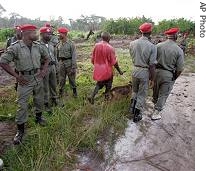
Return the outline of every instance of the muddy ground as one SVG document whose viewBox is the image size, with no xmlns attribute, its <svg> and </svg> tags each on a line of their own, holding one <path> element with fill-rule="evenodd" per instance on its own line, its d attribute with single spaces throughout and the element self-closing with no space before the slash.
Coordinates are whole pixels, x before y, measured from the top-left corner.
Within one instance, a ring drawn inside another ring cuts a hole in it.
<svg viewBox="0 0 210 171">
<path fill-rule="evenodd" d="M 194 74 L 182 75 L 178 80 L 177 80 L 171 93 L 167 101 L 165 108 L 162 112 L 162 119 L 158 121 L 151 121 L 150 116 L 153 110 L 153 106 L 151 99 L 147 99 L 147 105 L 143 120 L 138 123 L 131 122 L 133 121 L 128 119 L 128 126 L 125 131 L 124 135 L 119 138 L 114 145 L 112 152 L 108 146 L 104 146 L 105 156 L 105 160 L 103 161 L 90 153 L 84 153 L 78 156 L 80 162 L 79 167 L 76 171 L 84 170 L 89 171 L 195 171 L 195 102 L 195 97 L 194 92 L 195 84 L 195 79 Z"/>
</svg>

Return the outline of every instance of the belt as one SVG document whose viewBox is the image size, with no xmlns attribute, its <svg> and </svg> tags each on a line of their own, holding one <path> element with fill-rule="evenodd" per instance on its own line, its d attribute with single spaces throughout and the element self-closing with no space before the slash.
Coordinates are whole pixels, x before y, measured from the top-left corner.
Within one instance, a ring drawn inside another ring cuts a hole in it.
<svg viewBox="0 0 210 171">
<path fill-rule="evenodd" d="M 144 68 L 148 68 L 149 67 L 137 65 L 133 65 L 136 67 Z"/>
<path fill-rule="evenodd" d="M 54 61 L 50 61 L 48 65 L 55 65 L 57 63 Z"/>
<path fill-rule="evenodd" d="M 69 58 L 59 57 L 59 60 L 64 61 L 65 60 L 69 60 L 73 58 Z"/>
<path fill-rule="evenodd" d="M 37 73 L 38 71 L 38 69 L 32 69 L 34 70 L 26 71 L 21 71 L 19 72 L 23 75 L 33 75 Z"/>
<path fill-rule="evenodd" d="M 170 72 L 173 73 L 175 72 L 172 70 L 165 69 L 163 66 L 159 65 L 157 65 L 156 68 L 159 69 L 165 70 Z"/>
</svg>

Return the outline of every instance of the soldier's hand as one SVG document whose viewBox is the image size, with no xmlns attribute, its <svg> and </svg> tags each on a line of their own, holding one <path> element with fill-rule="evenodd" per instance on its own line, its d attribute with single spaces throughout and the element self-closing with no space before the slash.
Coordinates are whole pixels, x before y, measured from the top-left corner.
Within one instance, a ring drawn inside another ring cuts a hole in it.
<svg viewBox="0 0 210 171">
<path fill-rule="evenodd" d="M 151 81 L 150 79 L 149 83 L 149 87 L 151 90 L 154 86 L 154 81 Z"/>
<path fill-rule="evenodd" d="M 21 76 L 17 77 L 17 79 L 18 83 L 22 86 L 30 84 L 28 83 L 30 82 L 23 77 L 24 76 Z"/>
</svg>

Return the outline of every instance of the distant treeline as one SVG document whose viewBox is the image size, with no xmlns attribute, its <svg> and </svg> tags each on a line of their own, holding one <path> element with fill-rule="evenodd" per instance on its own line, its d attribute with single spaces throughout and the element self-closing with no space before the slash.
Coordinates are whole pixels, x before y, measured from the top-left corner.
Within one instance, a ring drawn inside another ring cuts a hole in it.
<svg viewBox="0 0 210 171">
<path fill-rule="evenodd" d="M 79 19 L 75 20 L 70 19 L 68 24 L 64 24 L 63 21 L 62 17 L 58 17 L 58 19 L 54 19 L 50 21 L 46 21 L 40 20 L 40 18 L 33 20 L 19 16 L 15 13 L 13 13 L 10 18 L 4 17 L 5 18 L 0 17 L 0 42 L 6 41 L 5 40 L 9 37 L 10 37 L 14 34 L 13 27 L 16 25 L 18 25 L 26 23 L 34 24 L 39 28 L 43 26 L 46 22 L 48 22 L 53 25 L 55 29 L 59 27 L 60 26 L 64 26 L 70 29 L 71 30 L 75 30 L 79 31 L 86 32 L 92 29 L 94 31 L 100 30 L 104 30 L 109 32 L 112 34 L 116 34 L 134 35 L 139 34 L 139 25 L 145 22 L 150 22 L 154 24 L 153 34 L 163 34 L 164 31 L 172 27 L 178 27 L 180 28 L 180 32 L 184 33 L 186 32 L 192 34 L 196 33 L 195 32 L 195 25 L 194 21 L 188 20 L 183 18 L 167 20 L 166 19 L 161 21 L 156 25 L 154 23 L 152 19 L 144 17 L 127 18 L 111 19 L 107 20 L 106 18 L 99 16 L 92 15 L 90 16 L 86 16 L 82 15 Z"/>
<path fill-rule="evenodd" d="M 134 35 L 139 33 L 139 29 L 138 29 L 140 25 L 141 24 L 145 22 L 150 22 L 154 24 L 154 23 L 151 18 L 146 18 L 143 16 L 144 17 L 128 18 L 120 18 L 116 20 L 111 19 L 106 21 L 103 26 L 103 29 L 111 33 L 112 34 L 119 34 Z M 156 25 L 154 25 L 153 33 L 161 34 L 168 29 L 172 27 L 178 27 L 180 28 L 180 32 L 183 33 L 188 32 L 186 33 L 194 34 L 195 32 L 195 24 L 194 22 L 183 18 L 178 18 L 180 19 L 175 19 L 167 20 L 165 19 L 161 21 Z"/>
</svg>

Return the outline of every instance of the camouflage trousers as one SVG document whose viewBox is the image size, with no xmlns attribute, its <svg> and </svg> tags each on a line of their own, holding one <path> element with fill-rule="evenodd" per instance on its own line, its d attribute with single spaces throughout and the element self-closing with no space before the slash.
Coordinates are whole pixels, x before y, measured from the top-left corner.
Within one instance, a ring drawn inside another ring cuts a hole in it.
<svg viewBox="0 0 210 171">
<path fill-rule="evenodd" d="M 44 88 L 44 102 L 45 104 L 50 102 L 50 98 L 51 100 L 53 99 L 57 99 L 57 92 L 56 90 L 57 86 L 56 71 L 55 65 L 49 65 L 48 68 L 48 72 L 46 76 L 45 76 L 43 80 Z"/>
<path fill-rule="evenodd" d="M 60 63 L 60 77 L 59 75 L 60 79 L 59 77 L 60 81 L 60 84 L 59 82 L 60 86 L 59 93 L 60 97 L 62 97 L 64 92 L 64 88 L 66 83 L 66 78 L 68 75 L 69 83 L 72 89 L 76 89 L 77 85 L 76 87 L 76 80 L 75 82 L 76 76 L 76 72 L 72 72 L 72 68 L 69 66 L 70 67 L 65 66 L 65 64 L 64 63 Z"/>
<path fill-rule="evenodd" d="M 136 102 L 135 108 L 139 109 L 142 113 L 143 112 L 145 104 L 145 100 L 147 96 L 148 92 L 149 77 L 149 73 L 148 69 L 137 69 L 137 68 L 133 71 L 132 80 L 132 99 L 137 101 Z"/>
<path fill-rule="evenodd" d="M 28 116 L 28 101 L 30 96 L 33 95 L 33 102 L 35 110 L 35 113 L 41 113 L 43 110 L 44 103 L 43 88 L 43 80 L 39 78 L 36 77 L 36 75 L 24 75 L 25 79 L 29 80 L 29 84 L 24 86 L 18 85 L 17 92 L 17 101 L 19 106 L 17 111 L 16 118 L 15 120 L 17 124 L 22 124 L 26 122 L 27 122 Z"/>
<path fill-rule="evenodd" d="M 159 69 L 157 69 L 156 72 L 155 80 L 153 90 L 153 101 L 155 105 L 155 109 L 159 111 L 161 111 L 163 108 L 170 93 L 173 88 L 175 81 L 173 81 L 173 76 L 171 72 L 170 74 L 170 71 L 163 70 Z"/>
</svg>

